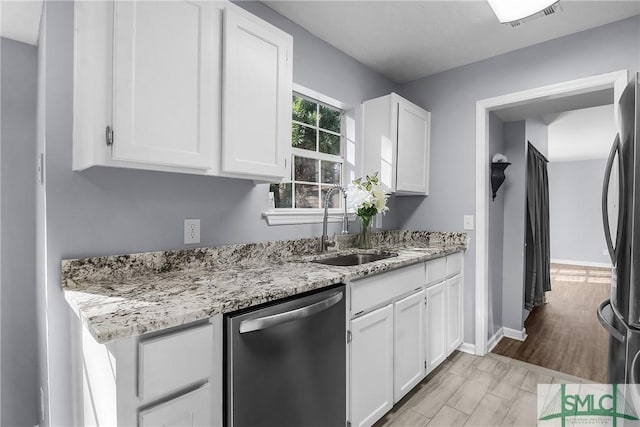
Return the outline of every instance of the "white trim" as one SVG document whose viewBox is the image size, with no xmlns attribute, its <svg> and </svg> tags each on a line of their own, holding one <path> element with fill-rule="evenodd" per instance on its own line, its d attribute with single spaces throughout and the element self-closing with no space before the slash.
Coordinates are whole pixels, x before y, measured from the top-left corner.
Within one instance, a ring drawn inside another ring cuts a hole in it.
<svg viewBox="0 0 640 427">
<path fill-rule="evenodd" d="M 567 260 L 551 259 L 551 263 L 566 264 L 571 265 L 591 267 L 609 268 L 613 268 L 612 263 L 602 263 L 586 261 Z"/>
<path fill-rule="evenodd" d="M 473 355 L 475 355 L 475 345 L 470 343 L 463 342 L 457 349 L 459 351 Z"/>
<path fill-rule="evenodd" d="M 488 227 L 489 168 L 488 164 L 489 150 L 489 112 L 501 108 L 523 105 L 534 100 L 538 101 L 575 95 L 610 88 L 614 88 L 614 102 L 617 102 L 628 81 L 628 70 L 622 70 L 550 85 L 485 99 L 476 102 L 476 225 L 475 293 L 476 297 L 475 306 L 475 347 L 478 355 L 483 355 L 487 352 L 488 318 Z M 619 120 L 616 109 L 614 109 L 617 124 Z"/>
<path fill-rule="evenodd" d="M 521 331 L 505 327 L 502 328 L 503 336 L 505 337 L 513 339 L 520 341 L 525 341 L 527 337 L 526 330 L 524 327 Z"/>
<path fill-rule="evenodd" d="M 323 209 L 281 209 L 263 212 L 262 216 L 267 220 L 268 225 L 290 225 L 301 224 L 322 223 L 324 211 Z M 344 209 L 329 209 L 328 223 L 338 223 L 342 222 L 342 218 L 344 213 Z M 349 221 L 355 221 L 355 213 L 348 212 L 348 217 Z"/>
<path fill-rule="evenodd" d="M 500 327 L 488 341 L 488 347 L 487 351 L 488 353 L 492 351 L 495 347 L 502 339 L 504 336 L 504 327 Z"/>
<path fill-rule="evenodd" d="M 344 110 L 348 110 L 354 108 L 339 100 L 332 98 L 321 93 L 301 85 L 294 82 L 292 86 L 293 91 L 300 94 L 314 99 L 324 104 Z"/>
</svg>

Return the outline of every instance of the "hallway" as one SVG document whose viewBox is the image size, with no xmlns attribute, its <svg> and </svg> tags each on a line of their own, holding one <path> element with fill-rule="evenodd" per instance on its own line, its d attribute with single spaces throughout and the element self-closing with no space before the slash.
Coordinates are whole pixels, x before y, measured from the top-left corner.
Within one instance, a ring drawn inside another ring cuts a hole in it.
<svg viewBox="0 0 640 427">
<path fill-rule="evenodd" d="M 533 310 L 525 322 L 527 339 L 523 342 L 504 337 L 492 351 L 497 354 L 598 382 L 606 382 L 608 335 L 597 319 L 596 310 L 599 303 L 608 297 L 611 283 L 611 269 L 557 264 L 551 264 L 552 291 L 548 295 L 548 303 Z"/>
</svg>

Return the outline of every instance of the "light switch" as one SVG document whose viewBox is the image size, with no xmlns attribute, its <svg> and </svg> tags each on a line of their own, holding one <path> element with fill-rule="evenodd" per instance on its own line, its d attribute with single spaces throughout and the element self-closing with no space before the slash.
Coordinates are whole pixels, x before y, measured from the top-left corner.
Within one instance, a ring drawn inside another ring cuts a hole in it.
<svg viewBox="0 0 640 427">
<path fill-rule="evenodd" d="M 474 216 L 472 215 L 464 215 L 464 230 L 473 230 L 474 228 Z"/>
</svg>

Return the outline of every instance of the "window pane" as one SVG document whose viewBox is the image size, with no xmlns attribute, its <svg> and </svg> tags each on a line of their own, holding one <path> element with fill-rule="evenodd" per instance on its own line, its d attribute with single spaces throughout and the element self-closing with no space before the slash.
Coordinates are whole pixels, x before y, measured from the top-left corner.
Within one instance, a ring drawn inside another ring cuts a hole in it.
<svg viewBox="0 0 640 427">
<path fill-rule="evenodd" d="M 320 105 L 320 118 L 319 125 L 321 128 L 329 130 L 335 132 L 340 133 L 340 112 L 324 106 Z"/>
<path fill-rule="evenodd" d="M 321 182 L 331 184 L 341 184 L 341 163 L 335 162 L 325 161 L 321 161 Z"/>
<path fill-rule="evenodd" d="M 295 156 L 294 173 L 294 181 L 318 182 L 319 174 L 319 162 L 318 160 Z"/>
<path fill-rule="evenodd" d="M 295 122 L 292 126 L 292 147 L 314 151 L 316 151 L 316 136 L 317 130 L 303 125 L 295 124 Z"/>
<path fill-rule="evenodd" d="M 331 198 L 329 200 L 329 208 L 338 208 L 342 207 L 342 201 L 343 197 L 341 192 L 336 190 L 331 194 Z M 321 207 L 324 207 L 327 192 L 328 192 L 331 186 L 322 186 L 322 203 Z"/>
<path fill-rule="evenodd" d="M 301 97 L 293 95 L 293 101 L 292 116 L 293 120 L 309 124 L 317 127 L 317 104 L 313 102 L 307 100 Z"/>
<path fill-rule="evenodd" d="M 271 184 L 269 191 L 274 193 L 275 208 L 292 208 L 292 183 L 282 183 L 280 184 Z"/>
<path fill-rule="evenodd" d="M 320 207 L 319 202 L 319 196 L 318 192 L 319 188 L 317 185 L 301 184 L 295 183 L 295 198 L 296 208 L 316 208 Z"/>
<path fill-rule="evenodd" d="M 320 152 L 335 155 L 340 155 L 340 136 L 327 133 L 320 131 L 319 150 Z"/>
</svg>

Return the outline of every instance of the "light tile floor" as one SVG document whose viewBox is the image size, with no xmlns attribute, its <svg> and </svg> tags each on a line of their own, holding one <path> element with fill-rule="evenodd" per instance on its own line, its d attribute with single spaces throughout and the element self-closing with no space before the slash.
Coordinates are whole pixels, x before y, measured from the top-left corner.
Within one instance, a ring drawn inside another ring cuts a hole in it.
<svg viewBox="0 0 640 427">
<path fill-rule="evenodd" d="M 562 383 L 590 383 L 590 381 L 491 353 L 480 357 L 456 351 L 452 356 L 420 383 L 374 426 L 377 427 L 472 426 L 514 426 L 536 426 L 537 384 Z"/>
</svg>

